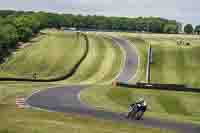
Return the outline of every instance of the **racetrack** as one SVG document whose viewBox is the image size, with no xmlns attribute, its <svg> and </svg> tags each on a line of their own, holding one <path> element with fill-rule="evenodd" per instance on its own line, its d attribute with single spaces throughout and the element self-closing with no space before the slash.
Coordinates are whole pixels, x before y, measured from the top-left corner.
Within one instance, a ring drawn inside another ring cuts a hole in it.
<svg viewBox="0 0 200 133">
<path fill-rule="evenodd" d="M 106 119 L 117 120 L 128 122 L 136 122 L 140 124 L 142 124 L 148 127 L 164 128 L 175 129 L 182 131 L 180 132 L 189 133 L 187 132 L 193 133 L 197 133 L 200 131 L 200 127 L 198 125 L 190 124 L 178 123 L 170 121 L 154 119 L 150 118 L 144 118 L 144 120 L 138 121 L 130 121 L 125 119 L 125 113 L 121 113 L 121 114 L 101 110 L 97 110 L 90 107 L 89 107 L 83 103 L 80 102 L 79 98 L 79 94 L 82 89 L 89 87 L 85 85 L 75 85 L 73 86 L 67 86 L 55 88 L 51 88 L 47 90 L 38 92 L 34 94 L 26 100 L 27 104 L 33 107 L 44 109 L 51 111 L 54 111 L 70 113 L 78 113 L 82 115 L 91 115 L 95 117 Z M 117 79 L 119 81 L 127 81 L 131 79 L 136 72 L 136 67 L 138 63 L 138 60 L 136 52 L 130 45 L 127 41 L 121 38 L 117 37 L 112 37 L 112 39 L 116 42 L 115 45 L 119 45 L 125 50 L 126 54 L 126 60 L 123 70 L 120 74 Z"/>
</svg>

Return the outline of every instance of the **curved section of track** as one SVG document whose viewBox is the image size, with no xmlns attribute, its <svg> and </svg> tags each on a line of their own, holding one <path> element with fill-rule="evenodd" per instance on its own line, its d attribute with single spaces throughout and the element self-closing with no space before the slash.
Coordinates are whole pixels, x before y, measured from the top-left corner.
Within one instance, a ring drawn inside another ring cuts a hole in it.
<svg viewBox="0 0 200 133">
<path fill-rule="evenodd" d="M 126 119 L 125 118 L 125 114 L 121 114 L 107 111 L 93 109 L 80 102 L 78 96 L 81 90 L 88 87 L 89 86 L 83 85 L 75 85 L 71 86 L 67 86 L 54 88 L 51 88 L 45 91 L 41 91 L 37 93 L 34 94 L 26 100 L 26 103 L 30 106 L 38 108 L 45 109 L 50 111 L 54 111 L 70 113 L 78 113 L 82 115 L 90 115 L 96 117 L 105 119 L 121 121 L 130 122 L 136 122 L 136 121 L 130 121 Z M 119 45 L 125 50 L 126 54 L 126 60 L 123 71 L 120 74 L 117 80 L 122 81 L 127 81 L 131 79 L 137 70 L 135 69 L 138 63 L 138 60 L 136 52 L 130 45 L 127 41 L 121 38 L 116 37 L 112 37 L 112 39 L 116 42 L 115 45 Z M 160 120 L 156 119 L 144 118 L 145 119 L 141 121 L 137 121 L 138 122 L 136 123 L 142 124 L 148 127 L 165 128 L 181 130 L 181 132 L 189 133 L 199 133 L 200 129 L 197 125 L 189 124 L 178 123 L 169 121 Z"/>
<path fill-rule="evenodd" d="M 132 79 L 132 78 L 136 73 L 138 65 L 138 56 L 136 52 L 133 48 L 129 43 L 128 41 L 121 38 L 115 37 L 111 37 L 116 43 L 114 44 L 117 44 L 121 46 L 124 50 L 126 54 L 125 57 L 126 55 L 125 65 L 123 70 L 120 74 L 117 79 L 119 81 L 123 81 L 125 82 L 131 79 Z"/>
</svg>

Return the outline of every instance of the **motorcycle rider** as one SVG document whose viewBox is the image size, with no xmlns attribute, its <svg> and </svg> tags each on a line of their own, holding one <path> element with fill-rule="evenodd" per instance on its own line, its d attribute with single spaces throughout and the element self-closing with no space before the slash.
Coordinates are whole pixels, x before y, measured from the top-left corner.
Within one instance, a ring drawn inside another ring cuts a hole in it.
<svg viewBox="0 0 200 133">
<path fill-rule="evenodd" d="M 130 107 L 129 112 L 127 117 L 129 118 L 131 114 L 131 112 L 132 112 L 134 107 L 136 106 L 137 108 L 138 109 L 134 112 L 142 111 L 141 117 L 142 117 L 147 108 L 147 104 L 145 100 L 143 99 L 145 98 L 140 97 L 140 98 L 136 100 L 136 102 L 130 105 Z"/>
</svg>

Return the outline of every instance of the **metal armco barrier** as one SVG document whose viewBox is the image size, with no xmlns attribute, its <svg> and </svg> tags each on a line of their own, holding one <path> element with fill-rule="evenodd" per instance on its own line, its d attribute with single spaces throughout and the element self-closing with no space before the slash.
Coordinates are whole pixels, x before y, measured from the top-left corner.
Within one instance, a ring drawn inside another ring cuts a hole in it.
<svg viewBox="0 0 200 133">
<path fill-rule="evenodd" d="M 142 83 L 130 84 L 122 82 L 117 82 L 117 86 L 132 88 L 150 89 L 157 90 L 175 91 L 186 92 L 191 92 L 200 93 L 200 88 L 194 88 L 188 87 L 184 85 L 174 84 L 158 84 L 154 83 L 150 84 L 146 83 Z"/>
</svg>

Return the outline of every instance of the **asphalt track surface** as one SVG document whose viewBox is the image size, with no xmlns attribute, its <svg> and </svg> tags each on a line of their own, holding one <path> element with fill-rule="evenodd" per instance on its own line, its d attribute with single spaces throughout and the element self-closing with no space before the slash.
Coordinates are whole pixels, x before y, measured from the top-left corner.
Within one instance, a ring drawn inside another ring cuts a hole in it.
<svg viewBox="0 0 200 133">
<path fill-rule="evenodd" d="M 139 121 L 133 120 L 127 120 L 125 117 L 126 113 L 116 113 L 107 111 L 100 109 L 95 109 L 87 105 L 80 101 L 79 97 L 80 91 L 81 91 L 89 86 L 85 85 L 70 85 L 68 86 L 52 88 L 51 88 L 47 90 L 35 93 L 26 100 L 26 104 L 32 107 L 43 109 L 50 111 L 62 112 L 67 113 L 77 113 L 83 115 L 87 115 L 102 119 L 118 121 L 141 124 L 141 125 L 148 127 L 177 130 L 182 133 L 200 133 L 200 127 L 199 125 L 174 122 L 174 121 L 161 120 L 157 119 L 149 118 L 144 117 L 144 119 Z M 123 48 L 126 53 L 126 57 L 125 64 L 123 70 L 119 75 L 117 79 L 119 81 L 125 82 L 129 80 L 135 75 L 137 66 L 138 66 L 138 57 L 136 52 L 126 39 L 125 41 L 125 39 L 118 37 L 112 37 L 113 41 L 115 41 L 115 46 L 119 45 Z"/>
</svg>

